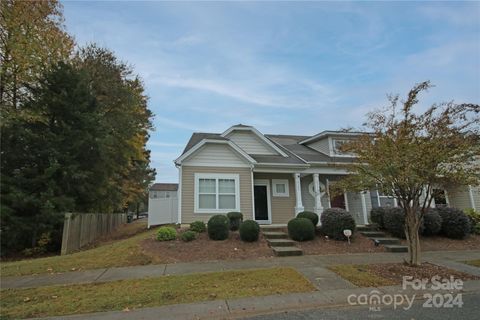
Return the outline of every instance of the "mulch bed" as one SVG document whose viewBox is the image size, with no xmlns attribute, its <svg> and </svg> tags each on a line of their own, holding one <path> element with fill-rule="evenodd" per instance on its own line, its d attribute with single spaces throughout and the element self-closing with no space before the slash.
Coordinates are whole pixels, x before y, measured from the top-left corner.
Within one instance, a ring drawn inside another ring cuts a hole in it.
<svg viewBox="0 0 480 320">
<path fill-rule="evenodd" d="M 236 232 L 230 232 L 228 239 L 221 241 L 214 241 L 209 239 L 206 232 L 198 234 L 197 239 L 190 242 L 183 242 L 182 240 L 166 241 L 162 242 L 157 240 L 153 237 L 150 239 L 146 239 L 140 244 L 146 254 L 155 257 L 154 259 L 165 263 L 187 262 L 196 261 L 223 260 L 266 258 L 273 257 L 273 252 L 261 234 L 258 242 L 249 243 L 241 241 L 238 231 Z M 179 230 L 179 234 L 185 230 Z"/>
<path fill-rule="evenodd" d="M 452 251 L 459 250 L 480 250 L 480 235 L 471 235 L 466 238 L 461 240 L 457 239 L 451 239 L 444 237 L 439 236 L 429 237 L 422 237 L 420 240 L 421 249 L 424 251 L 437 251 L 441 250 L 445 251 L 452 250 Z M 402 244 L 406 245 L 407 244 L 406 240 L 402 240 Z"/>
<path fill-rule="evenodd" d="M 465 273 L 429 263 L 424 263 L 419 267 L 413 267 L 403 263 L 385 263 L 381 264 L 375 264 L 367 265 L 366 268 L 373 274 L 390 280 L 397 284 L 401 284 L 404 276 L 413 276 L 413 279 L 430 279 L 434 276 L 439 276 L 443 279 L 449 279 L 452 275 L 455 279 L 468 280 L 476 280 L 480 279 L 479 277 Z"/>
<path fill-rule="evenodd" d="M 385 252 L 384 246 L 375 246 L 372 240 L 371 240 L 357 232 L 350 238 L 351 242 L 349 245 L 348 241 L 340 241 L 327 238 L 319 233 L 317 233 L 314 240 L 298 243 L 297 246 L 303 250 L 306 255 L 336 254 L 343 254 L 367 252 L 369 253 L 378 252 Z"/>
</svg>

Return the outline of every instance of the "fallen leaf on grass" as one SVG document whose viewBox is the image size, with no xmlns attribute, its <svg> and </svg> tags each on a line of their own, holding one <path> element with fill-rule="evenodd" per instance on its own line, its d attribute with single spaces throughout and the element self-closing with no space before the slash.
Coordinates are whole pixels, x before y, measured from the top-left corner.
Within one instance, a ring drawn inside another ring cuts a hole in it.
<svg viewBox="0 0 480 320">
<path fill-rule="evenodd" d="M 25 297 L 23 301 L 25 302 L 29 302 L 31 299 L 28 297 L 26 297 L 26 299 Z"/>
<path fill-rule="evenodd" d="M 130 312 L 130 310 L 127 306 L 126 308 L 121 311 L 125 312 Z"/>
</svg>

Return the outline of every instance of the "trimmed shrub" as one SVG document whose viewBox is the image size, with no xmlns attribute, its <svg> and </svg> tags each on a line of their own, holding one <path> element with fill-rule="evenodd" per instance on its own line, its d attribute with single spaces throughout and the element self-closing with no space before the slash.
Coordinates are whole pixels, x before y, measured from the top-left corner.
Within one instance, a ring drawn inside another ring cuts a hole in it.
<svg viewBox="0 0 480 320">
<path fill-rule="evenodd" d="M 383 218 L 383 222 L 385 229 L 395 237 L 402 238 L 406 238 L 404 226 L 405 224 L 405 217 L 404 210 L 401 208 L 394 207 L 396 208 L 388 208 L 385 212 Z"/>
<path fill-rule="evenodd" d="M 181 238 L 184 242 L 188 242 L 192 241 L 196 239 L 197 233 L 193 231 L 189 230 L 182 233 Z"/>
<path fill-rule="evenodd" d="M 355 231 L 356 227 L 355 221 L 352 215 L 347 211 L 343 209 L 339 208 L 331 208 L 324 211 L 321 216 L 321 222 L 322 226 L 321 229 L 322 233 L 326 235 L 331 238 L 338 240 L 347 240 L 343 232 L 344 230 L 348 229 L 352 231 L 352 236 Z"/>
<path fill-rule="evenodd" d="M 190 224 L 190 230 L 194 232 L 201 233 L 206 231 L 206 224 L 202 221 L 195 221 Z"/>
<path fill-rule="evenodd" d="M 437 208 L 437 209 L 442 219 L 442 227 L 441 231 L 447 238 L 461 239 L 465 238 L 470 232 L 471 227 L 471 223 L 469 218 L 464 212 L 456 208 L 442 207 Z"/>
<path fill-rule="evenodd" d="M 480 223 L 477 223 L 474 227 L 473 225 L 471 229 L 471 233 L 480 235 Z"/>
<path fill-rule="evenodd" d="M 243 214 L 240 212 L 230 212 L 226 214 L 229 220 L 230 226 L 230 230 L 235 231 L 239 229 L 240 225 L 243 220 Z"/>
<path fill-rule="evenodd" d="M 239 229 L 240 237 L 242 241 L 251 242 L 257 241 L 259 237 L 260 228 L 257 222 L 252 220 L 246 220 L 241 223 Z"/>
<path fill-rule="evenodd" d="M 317 226 L 319 221 L 319 217 L 316 213 L 308 211 L 302 211 L 304 212 L 300 212 L 297 216 L 297 218 L 306 218 L 312 221 L 313 225 L 316 226 Z"/>
<path fill-rule="evenodd" d="M 475 231 L 479 229 L 475 227 L 478 225 L 480 225 L 480 212 L 478 212 L 471 208 L 464 210 L 465 214 L 467 215 L 470 220 L 471 226 L 471 233 L 476 233 L 476 234 L 480 233 Z"/>
<path fill-rule="evenodd" d="M 423 227 L 424 225 L 423 234 L 425 236 L 433 236 L 439 234 L 441 230 L 442 224 L 442 219 L 439 213 L 436 209 L 429 209 L 423 218 Z"/>
<path fill-rule="evenodd" d="M 229 226 L 229 219 L 224 215 L 215 215 L 210 218 L 208 222 L 207 227 L 208 234 L 210 239 L 215 240 L 224 240 L 228 238 L 230 224 Z"/>
<path fill-rule="evenodd" d="M 175 228 L 171 227 L 163 226 L 165 227 L 160 227 L 158 231 L 157 232 L 157 240 L 160 241 L 168 241 L 175 240 L 177 235 L 177 232 Z"/>
<path fill-rule="evenodd" d="M 315 235 L 315 227 L 310 219 L 304 218 L 294 218 L 289 221 L 287 227 L 290 238 L 296 241 L 305 241 L 314 239 Z"/>
<path fill-rule="evenodd" d="M 370 222 L 373 223 L 377 224 L 381 229 L 386 228 L 384 227 L 384 223 L 383 221 L 386 210 L 388 210 L 388 208 L 382 207 L 375 207 L 377 208 L 372 208 L 370 212 Z"/>
</svg>

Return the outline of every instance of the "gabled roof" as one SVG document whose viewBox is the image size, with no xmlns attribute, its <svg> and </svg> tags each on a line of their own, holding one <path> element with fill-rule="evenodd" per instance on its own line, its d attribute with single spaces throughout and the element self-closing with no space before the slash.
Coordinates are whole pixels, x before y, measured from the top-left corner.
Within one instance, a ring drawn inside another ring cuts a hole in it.
<svg viewBox="0 0 480 320">
<path fill-rule="evenodd" d="M 199 142 L 191 147 L 191 148 L 183 152 L 181 156 L 174 161 L 176 164 L 180 164 L 184 160 L 190 156 L 206 144 L 223 144 L 227 145 L 231 148 L 238 154 L 244 158 L 245 160 L 251 164 L 256 163 L 256 160 L 254 159 L 237 145 L 231 141 L 223 138 L 219 139 L 215 138 L 207 138 L 203 139 Z"/>
<path fill-rule="evenodd" d="M 226 137 L 232 132 L 236 130 L 243 131 L 249 131 L 256 135 L 258 138 L 274 150 L 284 157 L 288 157 L 287 156 L 284 151 L 283 151 L 277 146 L 268 139 L 260 132 L 255 128 L 254 127 L 240 124 L 231 127 L 221 134 L 222 137 Z"/>
<path fill-rule="evenodd" d="M 312 164 L 347 163 L 352 163 L 357 160 L 353 157 L 336 157 L 325 154 L 308 146 L 308 143 L 316 141 L 329 136 L 357 136 L 365 133 L 357 132 L 333 131 L 324 131 L 314 136 L 296 135 L 275 135 L 271 134 L 263 135 L 253 127 L 241 124 L 239 124 L 231 127 L 223 133 L 193 133 L 182 154 L 175 162 L 178 163 L 200 148 L 204 143 L 220 143 L 227 144 L 246 159 L 252 164 L 270 164 L 300 166 Z M 236 144 L 228 139 L 228 134 L 235 130 L 247 130 L 255 133 L 261 139 L 275 150 L 281 155 L 266 155 L 248 154 L 244 151 Z"/>
</svg>

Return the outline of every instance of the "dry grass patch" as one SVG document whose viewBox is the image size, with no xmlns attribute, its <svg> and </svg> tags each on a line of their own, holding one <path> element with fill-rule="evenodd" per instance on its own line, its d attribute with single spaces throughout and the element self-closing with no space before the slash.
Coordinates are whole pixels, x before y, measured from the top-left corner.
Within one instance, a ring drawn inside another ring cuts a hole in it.
<svg viewBox="0 0 480 320">
<path fill-rule="evenodd" d="M 338 265 L 334 266 L 328 267 L 328 269 L 332 270 L 343 278 L 355 285 L 361 287 L 370 287 L 387 286 L 397 284 L 393 281 L 377 275 L 371 272 L 368 265 Z"/>
<path fill-rule="evenodd" d="M 466 264 L 471 265 L 477 267 L 479 267 L 480 269 L 480 258 L 479 260 L 475 260 L 465 261 Z"/>
<path fill-rule="evenodd" d="M 335 272 L 345 279 L 349 281 L 353 284 L 360 287 L 372 287 L 394 285 L 401 285 L 404 276 L 411 276 L 415 279 L 430 279 L 434 276 L 439 276 L 442 278 L 448 278 L 452 276 L 463 281 L 480 279 L 479 277 L 429 263 L 424 263 L 418 267 L 410 266 L 404 263 L 384 263 L 380 264 L 360 265 L 341 265 L 329 267 L 329 269 Z"/>
<path fill-rule="evenodd" d="M 175 276 L 167 276 L 147 279 L 118 281 L 105 283 L 67 286 L 54 286 L 29 289 L 9 289 L 1 291 L 1 302 L 2 316 L 13 318 L 43 317 L 117 310 L 123 310 L 164 305 L 222 299 L 290 293 L 315 291 L 313 285 L 293 268 L 270 268 L 250 270 L 209 273 Z"/>
<path fill-rule="evenodd" d="M 125 239 L 107 243 L 91 249 L 67 255 L 17 261 L 13 262 L 4 262 L 0 263 L 1 271 L 1 276 L 16 276 L 36 274 L 75 271 L 90 269 L 126 266 L 143 265 L 155 262 L 153 258 L 145 253 L 141 247 L 140 242 L 152 236 L 156 232 L 156 228 L 148 231 L 140 233 L 132 237 Z"/>
</svg>

